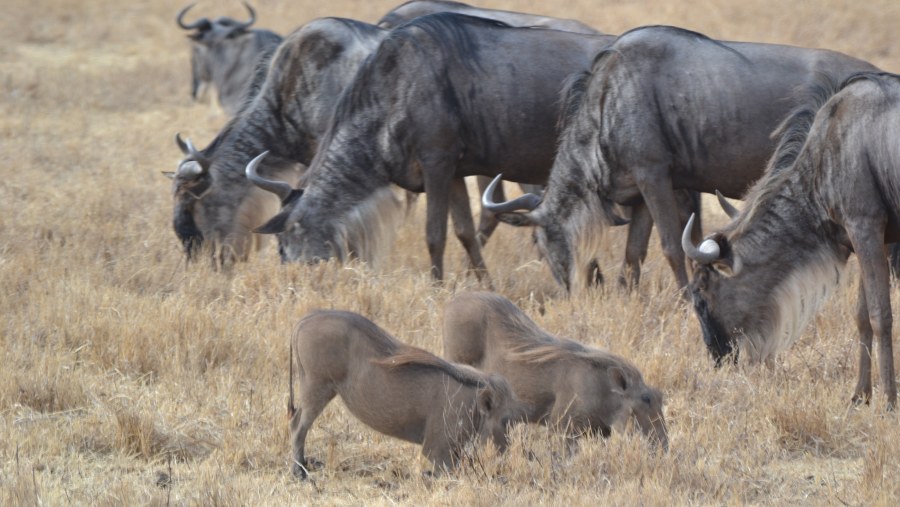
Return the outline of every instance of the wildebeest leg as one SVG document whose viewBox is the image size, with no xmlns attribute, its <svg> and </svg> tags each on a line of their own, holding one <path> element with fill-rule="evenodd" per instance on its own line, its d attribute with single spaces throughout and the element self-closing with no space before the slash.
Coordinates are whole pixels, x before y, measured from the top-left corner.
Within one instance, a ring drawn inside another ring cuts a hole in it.
<svg viewBox="0 0 900 507">
<path fill-rule="evenodd" d="M 431 272 L 434 279 L 439 282 L 443 280 L 443 256 L 446 244 L 448 214 L 453 182 L 452 175 L 454 171 L 452 167 L 436 168 L 432 172 L 432 177 L 427 178 L 425 182 L 425 190 L 427 198 L 426 215 L 426 241 L 431 261 Z"/>
<path fill-rule="evenodd" d="M 305 440 L 308 432 L 314 421 L 321 413 L 327 405 L 337 394 L 330 385 L 304 385 L 301 378 L 301 387 L 298 408 L 292 417 L 290 423 L 292 434 L 292 472 L 294 476 L 302 479 L 307 477 L 307 460 L 305 456 Z"/>
<path fill-rule="evenodd" d="M 483 208 L 480 213 L 477 237 L 479 243 L 483 249 L 499 222 L 494 213 Z M 483 195 L 487 187 L 491 181 L 491 177 L 479 176 L 476 179 L 479 190 L 479 195 Z M 494 202 L 505 202 L 505 195 L 502 183 L 496 186 L 493 196 Z"/>
<path fill-rule="evenodd" d="M 868 219 L 846 224 L 847 234 L 858 257 L 861 273 L 861 281 L 865 295 L 866 306 L 873 335 L 878 338 L 879 366 L 879 374 L 887 399 L 887 407 L 892 410 L 895 405 L 897 393 L 894 372 L 892 346 L 892 317 L 890 301 L 889 279 L 890 273 L 883 241 L 886 220 L 883 216 L 876 219 Z"/>
<path fill-rule="evenodd" d="M 860 353 L 858 375 L 858 382 L 852 400 L 856 404 L 869 403 L 872 393 L 871 370 L 871 361 L 873 332 L 869 318 L 864 285 L 860 279 L 858 291 L 857 311 L 856 316 L 859 335 Z"/>
<path fill-rule="evenodd" d="M 475 274 L 479 281 L 486 281 L 490 284 L 488 273 L 476 237 L 466 184 L 463 178 L 455 178 L 451 186 L 450 211 L 456 236 L 466 251 L 469 262 L 468 270 Z"/>
<path fill-rule="evenodd" d="M 636 205 L 632 206 L 631 217 L 629 224 L 625 253 L 625 258 L 618 279 L 619 285 L 628 289 L 635 288 L 639 284 L 641 264 L 646 258 L 650 236 L 653 225 L 653 221 L 647 206 L 642 202 Z"/>
<path fill-rule="evenodd" d="M 687 288 L 688 282 L 684 255 L 680 242 L 680 235 L 678 206 L 674 191 L 669 177 L 660 175 L 666 173 L 666 168 L 662 166 L 661 170 L 646 170 L 641 173 L 635 172 L 636 182 L 652 217 L 656 225 L 663 252 L 675 275 L 678 286 L 682 291 L 682 297 L 689 299 Z"/>
</svg>

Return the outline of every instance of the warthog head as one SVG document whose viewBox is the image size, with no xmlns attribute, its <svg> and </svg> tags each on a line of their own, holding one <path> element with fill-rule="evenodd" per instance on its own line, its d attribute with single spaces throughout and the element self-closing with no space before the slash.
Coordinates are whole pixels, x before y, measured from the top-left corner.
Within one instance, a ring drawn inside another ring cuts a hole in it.
<svg viewBox="0 0 900 507">
<path fill-rule="evenodd" d="M 256 18 L 255 12 L 250 5 L 243 2 L 250 15 L 250 20 L 243 22 L 227 17 L 220 17 L 213 20 L 204 17 L 188 24 L 183 21 L 183 17 L 195 4 L 190 4 L 182 9 L 175 20 L 183 30 L 196 30 L 188 35 L 192 42 L 191 61 L 192 73 L 191 96 L 196 100 L 202 97 L 213 78 L 213 69 L 224 56 L 218 53 L 227 50 L 227 41 L 246 33 L 248 28 L 255 22 Z"/>
<path fill-rule="evenodd" d="M 508 433 L 511 426 L 525 419 L 526 407 L 514 394 L 507 380 L 499 375 L 493 374 L 488 376 L 488 385 L 479 391 L 477 397 L 477 404 L 478 420 L 480 421 L 478 438 L 483 441 L 491 441 L 501 451 L 505 451 L 509 443 Z"/>
<path fill-rule="evenodd" d="M 620 368 L 612 368 L 609 372 L 613 393 L 621 395 L 623 413 L 630 413 L 634 422 L 650 442 L 660 446 L 663 450 L 668 450 L 668 443 L 667 430 L 663 412 L 663 396 L 661 392 L 645 384 L 639 373 Z"/>
</svg>

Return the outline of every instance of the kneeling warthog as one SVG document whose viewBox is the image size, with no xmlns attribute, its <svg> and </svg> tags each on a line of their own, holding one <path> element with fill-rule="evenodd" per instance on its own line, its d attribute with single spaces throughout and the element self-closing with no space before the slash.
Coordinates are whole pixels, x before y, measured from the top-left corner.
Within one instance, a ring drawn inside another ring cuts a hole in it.
<svg viewBox="0 0 900 507">
<path fill-rule="evenodd" d="M 355 313 L 340 311 L 315 311 L 303 318 L 297 325 L 292 338 L 292 347 L 299 373 L 299 406 L 294 407 L 293 390 L 293 361 L 291 365 L 291 387 L 289 408 L 293 444 L 292 471 L 296 477 L 306 478 L 305 440 L 312 423 L 335 396 L 339 395 L 350 412 L 367 425 L 387 435 L 423 445 L 422 453 L 433 463 L 435 472 L 457 465 L 463 446 L 474 438 L 491 439 L 500 450 L 506 449 L 508 426 L 524 417 L 524 408 L 514 395 L 507 381 L 500 376 L 486 374 L 468 366 L 452 364 L 426 351 L 401 343 L 369 320 Z"/>
<path fill-rule="evenodd" d="M 444 321 L 444 354 L 449 360 L 472 365 L 486 372 L 503 375 L 509 382 L 516 396 L 526 404 L 526 421 L 564 428 L 571 437 L 577 437 L 589 431 L 608 437 L 612 428 L 631 418 L 652 442 L 668 449 L 667 431 L 662 410 L 662 394 L 657 390 L 647 386 L 637 368 L 624 359 L 597 348 L 587 347 L 574 341 L 554 337 L 544 331 L 507 298 L 483 291 L 458 294 L 446 307 Z"/>
</svg>

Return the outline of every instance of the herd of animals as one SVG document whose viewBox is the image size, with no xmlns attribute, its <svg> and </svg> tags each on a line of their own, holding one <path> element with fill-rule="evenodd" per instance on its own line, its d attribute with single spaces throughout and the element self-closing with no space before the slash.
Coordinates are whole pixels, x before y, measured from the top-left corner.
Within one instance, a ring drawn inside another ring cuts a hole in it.
<svg viewBox="0 0 900 507">
<path fill-rule="evenodd" d="M 766 362 L 794 341 L 841 278 L 851 252 L 857 255 L 861 273 L 857 314 L 860 348 L 859 375 L 852 402 L 868 403 L 872 396 L 872 342 L 877 336 L 881 385 L 889 410 L 896 404 L 887 244 L 900 238 L 900 77 L 838 52 L 770 44 L 722 41 L 672 26 L 641 26 L 618 36 L 605 35 L 578 21 L 482 8 L 440 0 L 413 0 L 395 8 L 374 25 L 344 18 L 317 18 L 284 37 L 251 27 L 256 17 L 250 5 L 247 23 L 224 17 L 184 22 L 189 5 L 177 15 L 178 26 L 191 32 L 194 98 L 211 85 L 231 119 L 204 150 L 175 135 L 184 157 L 174 174 L 174 228 L 188 259 L 210 256 L 217 265 L 244 261 L 261 243 L 262 235 L 275 235 L 283 263 L 356 258 L 377 264 L 405 212 L 394 188 L 427 195 L 426 238 L 434 280 L 442 280 L 448 214 L 475 276 L 488 277 L 481 249 L 499 222 L 532 229 L 535 242 L 555 279 L 568 294 L 603 280 L 596 254 L 604 227 L 629 226 L 620 284 L 637 285 L 653 224 L 683 297 L 693 303 L 705 343 L 717 365 L 744 355 L 752 362 Z M 360 314 L 318 310 L 301 319 L 290 341 L 301 387 L 297 404 L 290 400 L 294 475 L 306 477 L 305 437 L 327 402 L 339 394 L 351 413 L 376 430 L 421 445 L 437 471 L 457 464 L 467 442 L 478 436 L 505 448 L 508 428 L 519 421 L 547 424 L 574 438 L 587 433 L 606 435 L 629 418 L 657 447 L 669 446 L 660 393 L 647 385 L 630 361 L 544 332 L 509 300 L 489 292 L 460 293 L 445 309 L 444 358 L 400 342 Z M 731 223 L 703 238 L 699 225 L 699 193 L 716 193 Z M 463 177 L 479 176 L 482 210 L 477 230 Z M 523 184 L 524 194 L 507 202 L 500 179 Z M 744 199 L 740 211 L 722 197 Z"/>
</svg>

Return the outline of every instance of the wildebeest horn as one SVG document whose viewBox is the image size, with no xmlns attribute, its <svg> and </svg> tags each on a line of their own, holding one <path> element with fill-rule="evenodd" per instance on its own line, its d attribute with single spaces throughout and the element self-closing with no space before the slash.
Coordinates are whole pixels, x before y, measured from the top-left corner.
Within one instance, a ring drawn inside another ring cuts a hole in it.
<svg viewBox="0 0 900 507">
<path fill-rule="evenodd" d="M 511 200 L 501 203 L 497 203 L 493 202 L 492 197 L 498 183 L 499 183 L 503 175 L 497 175 L 491 182 L 485 190 L 482 196 L 482 204 L 483 208 L 494 213 L 500 213 L 521 210 L 532 211 L 539 205 L 542 199 L 541 197 L 531 193 L 526 194 Z"/>
<path fill-rule="evenodd" d="M 722 194 L 716 189 L 716 195 L 720 206 L 729 218 L 734 218 L 739 214 L 739 210 L 728 202 Z"/>
<path fill-rule="evenodd" d="M 262 189 L 276 194 L 283 203 L 291 193 L 293 189 L 290 185 L 284 182 L 266 179 L 260 176 L 257 172 L 257 167 L 270 151 L 265 151 L 249 162 L 245 171 L 247 178 L 255 185 Z"/>
<path fill-rule="evenodd" d="M 705 240 L 698 249 L 692 242 L 691 235 L 694 225 L 695 215 L 693 212 L 686 225 L 682 235 L 682 247 L 687 257 L 701 264 L 710 264 L 720 258 L 720 249 L 718 244 L 715 240 L 709 239 Z"/>
<path fill-rule="evenodd" d="M 238 24 L 238 28 L 245 29 L 251 26 L 255 22 L 256 18 L 255 12 L 253 8 L 246 2 L 242 2 L 248 11 L 250 15 L 250 20 L 246 22 Z"/>
<path fill-rule="evenodd" d="M 198 154 L 198 150 L 194 146 L 190 140 L 191 139 L 184 140 L 180 137 L 180 133 L 176 133 L 175 139 L 177 144 L 181 150 L 185 155 L 192 155 L 196 156 Z"/>
<path fill-rule="evenodd" d="M 189 25 L 184 24 L 183 17 L 189 9 L 191 9 L 196 3 L 191 3 L 182 9 L 178 14 L 176 19 L 177 23 L 181 28 L 186 30 L 197 29 L 204 24 L 209 24 L 209 20 L 205 18 L 201 18 L 194 22 Z"/>
</svg>

